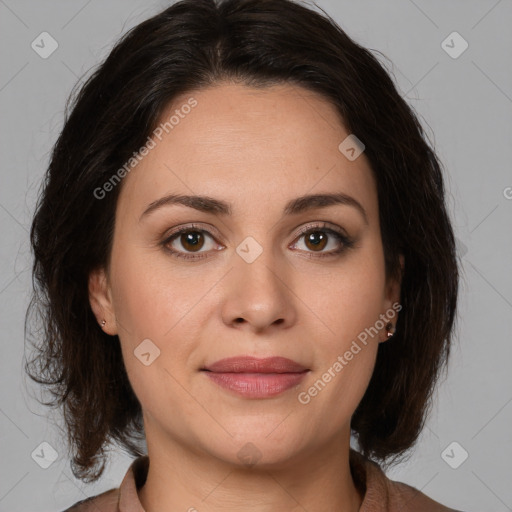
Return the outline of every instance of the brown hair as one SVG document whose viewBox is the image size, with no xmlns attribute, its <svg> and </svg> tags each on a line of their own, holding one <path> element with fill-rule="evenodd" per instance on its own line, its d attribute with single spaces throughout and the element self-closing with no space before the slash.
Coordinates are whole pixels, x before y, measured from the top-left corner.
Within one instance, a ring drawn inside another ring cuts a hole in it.
<svg viewBox="0 0 512 512">
<path fill-rule="evenodd" d="M 44 405 L 62 406 L 72 456 L 72 473 L 86 481 L 98 480 L 105 468 L 105 446 L 113 440 L 135 457 L 142 454 L 144 432 L 141 407 L 128 380 L 118 338 L 109 337 L 98 326 L 88 300 L 88 277 L 93 268 L 108 268 L 117 199 L 122 182 L 99 201 L 93 194 L 144 144 L 169 102 L 180 94 L 226 81 L 261 87 L 287 82 L 319 93 L 337 109 L 347 130 L 362 140 L 377 183 L 380 221 L 387 275 L 398 275 L 400 252 L 406 258 L 401 287 L 401 311 L 392 341 L 379 345 L 376 366 L 367 390 L 352 418 L 351 427 L 362 453 L 385 464 L 397 460 L 416 442 L 431 404 L 432 391 L 449 354 L 457 301 L 458 271 L 453 232 L 446 209 L 441 166 L 416 116 L 397 91 L 391 79 L 373 53 L 355 43 L 331 18 L 290 0 L 182 0 L 125 33 L 103 63 L 81 87 L 68 108 L 64 127 L 55 145 L 31 227 L 34 289 L 26 320 L 35 313 L 42 326 L 34 358 L 25 365 L 31 378 L 51 390 L 52 400 Z"/>
</svg>

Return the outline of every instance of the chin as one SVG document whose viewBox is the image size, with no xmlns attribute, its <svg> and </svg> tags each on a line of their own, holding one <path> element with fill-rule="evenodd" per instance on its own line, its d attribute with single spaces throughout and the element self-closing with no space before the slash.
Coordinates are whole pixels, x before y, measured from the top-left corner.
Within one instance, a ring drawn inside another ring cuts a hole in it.
<svg viewBox="0 0 512 512">
<path fill-rule="evenodd" d="M 288 435 L 286 437 L 275 435 L 271 431 L 267 423 L 267 428 L 258 430 L 242 430 L 224 443 L 215 442 L 215 438 L 205 439 L 205 448 L 216 457 L 230 464 L 243 467 L 265 469 L 275 469 L 286 466 L 297 454 L 303 447 L 303 437 Z"/>
</svg>

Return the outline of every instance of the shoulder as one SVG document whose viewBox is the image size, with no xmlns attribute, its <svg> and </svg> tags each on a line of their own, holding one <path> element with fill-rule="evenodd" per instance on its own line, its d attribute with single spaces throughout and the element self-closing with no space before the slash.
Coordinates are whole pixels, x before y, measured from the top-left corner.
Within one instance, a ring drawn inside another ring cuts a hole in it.
<svg viewBox="0 0 512 512">
<path fill-rule="evenodd" d="M 363 497 L 363 502 L 359 512 L 374 512 L 378 511 L 393 512 L 461 512 L 438 503 L 417 489 L 407 484 L 389 479 L 380 466 L 375 462 L 362 456 L 362 454 L 351 449 L 350 454 L 351 469 L 355 482 Z"/>
<path fill-rule="evenodd" d="M 128 469 L 119 487 L 111 489 L 95 496 L 89 497 L 74 504 L 62 512 L 119 512 L 119 510 L 143 510 L 138 499 L 137 491 L 144 483 L 146 478 L 149 465 L 149 456 L 141 456 L 134 460 Z"/>
<path fill-rule="evenodd" d="M 74 504 L 62 512 L 98 512 L 99 509 L 102 512 L 118 512 L 119 494 L 119 488 L 115 488 L 104 492 L 95 496 L 89 497 Z"/>
<path fill-rule="evenodd" d="M 409 510 L 417 512 L 463 512 L 445 506 L 429 497 L 417 489 L 407 484 L 387 479 L 387 483 L 390 497 L 390 502 L 393 503 L 397 510 Z"/>
</svg>

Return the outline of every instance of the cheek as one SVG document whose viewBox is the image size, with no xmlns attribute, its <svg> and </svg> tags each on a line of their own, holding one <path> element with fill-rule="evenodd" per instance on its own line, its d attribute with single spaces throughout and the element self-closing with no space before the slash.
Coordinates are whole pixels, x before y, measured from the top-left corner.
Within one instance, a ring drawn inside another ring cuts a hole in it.
<svg viewBox="0 0 512 512">
<path fill-rule="evenodd" d="M 201 289 L 189 286 L 190 281 L 185 279 L 176 279 L 163 265 L 156 267 L 150 259 L 134 252 L 120 251 L 114 253 L 112 268 L 113 297 L 124 363 L 133 390 L 146 413 L 156 418 L 164 411 L 180 409 L 184 414 L 176 416 L 170 414 L 166 421 L 170 428 L 179 428 L 181 419 L 185 413 L 192 413 L 193 406 L 190 402 L 190 397 L 183 388 L 186 383 L 188 364 L 190 355 L 194 350 L 194 337 L 189 317 L 192 308 L 201 296 Z"/>
<path fill-rule="evenodd" d="M 355 253 L 334 271 L 322 276 L 317 275 L 313 287 L 304 280 L 305 288 L 309 288 L 308 304 L 315 313 L 311 320 L 318 325 L 318 331 L 314 334 L 317 359 L 314 378 L 311 380 L 301 403 L 311 401 L 326 415 L 330 416 L 336 425 L 351 416 L 364 394 L 372 375 L 379 343 L 379 317 L 384 311 L 385 270 L 381 244 L 368 242 L 364 248 Z"/>
<path fill-rule="evenodd" d="M 154 267 L 149 261 L 125 251 L 116 255 L 112 265 L 113 298 L 119 337 L 125 366 L 133 389 L 141 404 L 151 411 L 158 406 L 159 402 L 172 406 L 177 393 L 179 394 L 179 386 L 173 378 L 183 381 L 183 372 L 192 348 L 191 344 L 195 337 L 187 331 L 189 324 L 187 314 L 197 299 L 190 288 L 179 282 L 173 282 L 169 272 L 164 269 Z M 176 368 L 181 369 L 177 375 Z"/>
<path fill-rule="evenodd" d="M 194 282 L 193 276 L 187 277 L 171 271 L 171 265 L 166 266 L 166 259 L 161 257 L 155 258 L 149 257 L 141 251 L 124 251 L 122 254 L 118 253 L 112 264 L 113 281 L 116 285 L 113 291 L 114 297 L 116 316 L 119 320 L 122 328 L 134 337 L 153 337 L 157 339 L 167 339 L 172 333 L 183 329 L 186 324 L 180 323 L 181 319 L 186 317 L 202 294 L 202 290 Z"/>
<path fill-rule="evenodd" d="M 306 387 L 301 389 L 299 401 L 306 409 L 310 407 L 311 414 L 324 421 L 328 418 L 325 435 L 335 434 L 340 425 L 347 424 L 365 393 L 373 372 L 379 343 L 377 332 L 372 329 L 379 317 L 382 303 L 380 294 L 370 287 L 365 292 L 357 282 L 351 282 L 330 302 L 325 305 L 330 314 L 326 316 L 329 328 L 326 336 L 315 336 L 316 362 L 313 374 Z"/>
<path fill-rule="evenodd" d="M 385 271 L 383 257 L 380 256 L 379 246 L 372 246 L 368 245 L 366 249 L 354 253 L 335 269 L 323 275 L 316 275 L 313 284 L 307 276 L 303 280 L 304 292 L 311 310 L 316 313 L 321 330 L 326 333 L 328 341 L 326 345 L 340 350 L 353 339 L 370 327 L 374 326 L 380 314 L 384 312 Z"/>
</svg>

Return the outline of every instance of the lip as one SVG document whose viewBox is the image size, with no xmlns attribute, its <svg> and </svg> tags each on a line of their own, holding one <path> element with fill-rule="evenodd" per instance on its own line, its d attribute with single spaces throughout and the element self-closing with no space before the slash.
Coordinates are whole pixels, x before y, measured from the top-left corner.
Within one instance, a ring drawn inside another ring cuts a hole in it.
<svg viewBox="0 0 512 512">
<path fill-rule="evenodd" d="M 240 396 L 247 398 L 265 398 L 275 396 L 298 385 L 310 370 L 296 362 L 283 357 L 270 357 L 262 359 L 248 356 L 242 357 L 233 357 L 220 360 L 202 369 L 206 376 L 222 388 L 229 390 Z"/>
<path fill-rule="evenodd" d="M 219 360 L 203 368 L 203 370 L 207 370 L 211 372 L 220 373 L 296 373 L 307 371 L 307 368 L 296 362 L 287 358 L 274 356 L 275 357 L 259 358 L 248 356 L 238 356 Z"/>
</svg>

